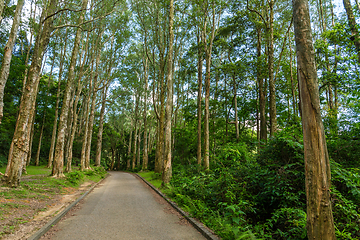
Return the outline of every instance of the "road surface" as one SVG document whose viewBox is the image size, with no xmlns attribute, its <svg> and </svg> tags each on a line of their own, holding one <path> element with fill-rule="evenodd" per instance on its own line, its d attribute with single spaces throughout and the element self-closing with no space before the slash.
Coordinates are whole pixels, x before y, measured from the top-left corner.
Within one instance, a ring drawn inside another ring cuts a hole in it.
<svg viewBox="0 0 360 240">
<path fill-rule="evenodd" d="M 106 179 L 87 196 L 80 203 L 80 208 L 71 214 L 72 216 L 66 218 L 58 223 L 56 227 L 57 230 L 52 234 L 51 239 L 58 240 L 86 239 L 87 240 L 109 240 L 113 239 L 120 240 L 178 240 L 206 239 L 184 219 L 163 199 L 159 196 L 141 180 L 130 174 L 119 172 L 111 172 L 111 176 Z"/>
</svg>

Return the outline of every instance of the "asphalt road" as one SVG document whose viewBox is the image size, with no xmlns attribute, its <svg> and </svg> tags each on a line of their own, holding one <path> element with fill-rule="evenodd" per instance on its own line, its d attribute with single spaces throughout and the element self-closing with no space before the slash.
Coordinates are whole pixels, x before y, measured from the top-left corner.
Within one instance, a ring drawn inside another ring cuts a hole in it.
<svg viewBox="0 0 360 240">
<path fill-rule="evenodd" d="M 111 172 L 111 174 L 100 186 L 96 188 L 87 196 L 81 201 L 80 208 L 73 213 L 74 216 L 69 217 L 59 222 L 56 227 L 58 229 L 50 239 L 61 240 L 83 239 L 90 240 L 109 240 L 113 239 L 122 240 L 177 240 L 205 239 L 202 235 L 185 220 L 163 199 L 159 196 L 143 182 L 131 174 L 118 172 Z"/>
</svg>

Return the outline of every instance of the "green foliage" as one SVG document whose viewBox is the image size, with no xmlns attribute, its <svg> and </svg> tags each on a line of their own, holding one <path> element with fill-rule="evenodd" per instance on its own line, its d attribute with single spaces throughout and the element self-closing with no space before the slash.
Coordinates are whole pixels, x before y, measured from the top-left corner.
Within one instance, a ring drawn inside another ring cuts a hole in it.
<svg viewBox="0 0 360 240">
<path fill-rule="evenodd" d="M 94 167 L 91 169 L 84 171 L 74 171 L 66 174 L 66 178 L 67 182 L 74 186 L 77 186 L 82 183 L 85 179 L 85 178 L 88 179 L 95 181 L 97 181 L 103 178 L 107 175 L 107 173 L 103 167 L 101 166 L 97 167 Z"/>
<path fill-rule="evenodd" d="M 268 239 L 281 239 L 285 240 L 296 239 L 307 239 L 306 230 L 306 214 L 303 209 L 291 208 L 280 208 L 275 211 L 272 215 L 270 219 L 269 219 L 262 225 L 263 229 L 260 233 L 261 236 Z"/>
<path fill-rule="evenodd" d="M 227 143 L 219 149 L 210 171 L 200 173 L 194 158 L 188 160 L 186 164 L 174 166 L 171 187 L 165 190 L 166 194 L 192 215 L 202 221 L 224 239 L 252 239 L 256 238 L 269 239 L 307 239 L 306 232 L 306 204 L 303 147 L 302 143 L 295 137 L 299 127 L 294 127 L 283 131 L 269 141 L 259 153 L 254 152 L 245 143 Z M 331 161 L 333 185 L 332 189 L 333 209 L 336 228 L 336 234 L 339 239 L 359 239 L 360 174 L 358 169 L 352 168 L 346 169 L 337 163 Z"/>
<path fill-rule="evenodd" d="M 80 184 L 84 179 L 85 178 L 85 174 L 83 172 L 79 171 L 75 171 L 73 172 L 67 173 L 66 178 L 68 182 L 75 186 Z"/>
</svg>

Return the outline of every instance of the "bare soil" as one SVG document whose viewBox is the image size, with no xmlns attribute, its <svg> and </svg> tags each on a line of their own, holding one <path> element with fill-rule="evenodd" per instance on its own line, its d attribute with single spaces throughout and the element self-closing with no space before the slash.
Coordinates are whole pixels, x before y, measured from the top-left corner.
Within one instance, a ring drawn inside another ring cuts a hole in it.
<svg viewBox="0 0 360 240">
<path fill-rule="evenodd" d="M 26 239 L 46 224 L 53 217 L 69 205 L 89 189 L 95 182 L 85 182 L 78 188 L 64 187 L 61 192 L 53 192 L 46 194 L 44 198 L 38 199 L 25 198 L 7 199 L 0 196 L 0 211 L 1 215 L 0 222 L 0 239 L 17 240 Z M 6 187 L 0 187 L 0 192 L 6 191 L 10 191 L 10 189 Z"/>
</svg>

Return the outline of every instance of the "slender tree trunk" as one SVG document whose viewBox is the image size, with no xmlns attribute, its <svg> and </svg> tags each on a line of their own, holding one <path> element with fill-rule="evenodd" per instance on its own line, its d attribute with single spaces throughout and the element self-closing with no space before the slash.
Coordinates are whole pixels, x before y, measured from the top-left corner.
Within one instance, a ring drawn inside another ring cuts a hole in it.
<svg viewBox="0 0 360 240">
<path fill-rule="evenodd" d="M 266 143 L 267 141 L 267 134 L 266 115 L 266 99 L 265 94 L 266 96 L 264 85 L 264 79 L 262 75 L 261 68 L 261 28 L 258 28 L 257 31 L 257 76 L 259 91 L 259 103 L 260 123 L 260 141 L 262 145 Z"/>
<path fill-rule="evenodd" d="M 300 99 L 303 130 L 305 166 L 305 178 L 307 201 L 307 234 L 309 239 L 326 240 L 336 239 L 335 236 L 334 224 L 332 212 L 332 204 L 330 198 L 330 189 L 331 179 L 329 158 L 327 150 L 325 135 L 321 115 L 317 76 L 314 50 L 312 40 L 308 1 L 306 0 L 293 0 L 293 5 L 294 27 L 296 46 L 298 68 L 298 72 Z"/>
<path fill-rule="evenodd" d="M 274 136 L 274 135 L 277 130 L 276 102 L 275 89 L 274 68 L 274 26 L 273 28 L 274 20 L 274 0 L 270 0 L 269 3 L 269 8 L 270 12 L 269 17 L 270 17 L 269 22 L 269 41 L 268 39 L 269 47 L 268 59 L 269 81 L 269 98 L 270 118 L 270 136 Z"/>
<path fill-rule="evenodd" d="M 201 108 L 202 100 L 202 77 L 203 57 L 203 53 L 201 45 L 200 47 L 201 41 L 201 36 L 198 36 L 198 43 L 199 47 L 198 54 L 198 63 L 197 67 L 198 73 L 197 78 L 198 76 L 198 87 L 197 106 L 198 104 L 197 113 L 197 163 L 200 167 L 202 163 L 201 148 L 201 138 L 202 130 L 201 132 L 202 112 L 202 106 Z"/>
<path fill-rule="evenodd" d="M 138 131 L 137 127 L 137 123 L 135 124 L 134 139 L 134 144 L 132 156 L 131 169 L 134 170 L 136 165 L 135 162 L 136 164 L 137 145 Z"/>
<path fill-rule="evenodd" d="M 356 49 L 358 56 L 358 61 L 360 64 L 360 38 L 358 30 L 356 25 L 356 21 L 354 16 L 350 0 L 343 0 L 344 7 L 346 11 L 348 20 L 348 23 L 352 34 L 350 38 L 353 42 L 356 48 Z"/>
<path fill-rule="evenodd" d="M 16 40 L 18 29 L 20 22 L 21 14 L 24 3 L 25 0 L 18 0 L 17 3 L 15 13 L 13 20 L 13 22 L 8 41 L 5 46 L 4 51 L 1 68 L 0 71 L 0 124 L 1 124 L 3 116 L 3 108 L 4 104 L 3 102 L 4 94 L 4 90 L 9 74 L 13 48 Z M 2 16 L 2 12 L 4 7 L 4 2 L 5 1 L 1 0 L 0 5 L 0 17 Z M 1 18 L 0 21 L 1 23 Z"/>
<path fill-rule="evenodd" d="M 96 50 L 94 51 L 98 54 L 96 54 L 96 71 L 94 79 L 94 86 L 92 98 L 91 108 L 89 121 L 87 139 L 87 145 L 85 161 L 85 169 L 90 169 L 90 158 L 92 139 L 93 128 L 95 116 L 96 98 L 98 89 L 99 81 L 99 69 L 101 53 L 100 54 L 101 49 L 100 42 L 101 44 L 101 39 L 104 32 L 104 30 L 102 30 L 98 37 Z"/>
<path fill-rule="evenodd" d="M 97 142 L 96 153 L 95 166 L 100 166 L 101 164 L 101 159 L 102 141 L 103 129 L 105 112 L 106 104 L 106 100 L 108 88 L 108 86 L 104 88 L 103 93 L 102 106 L 100 111 L 99 128 L 97 136 Z"/>
<path fill-rule="evenodd" d="M 60 58 L 60 62 L 58 80 L 57 97 L 55 109 L 55 113 L 53 127 L 51 142 L 51 144 L 49 154 L 49 158 L 47 168 L 51 168 L 53 160 L 55 147 L 56 135 L 57 126 L 58 118 L 59 105 L 60 101 L 61 87 L 61 83 L 63 71 L 64 58 L 66 53 L 67 42 L 67 38 L 66 37 L 64 47 Z"/>
<path fill-rule="evenodd" d="M 93 94 L 92 98 L 91 109 L 88 123 L 87 132 L 88 130 L 87 137 L 86 146 L 85 165 L 85 169 L 90 169 L 90 157 L 91 149 L 92 137 L 95 114 L 96 98 L 96 90 L 95 88 Z M 95 81 L 97 81 L 96 79 Z M 96 83 L 95 84 L 96 86 Z"/>
<path fill-rule="evenodd" d="M 85 115 L 84 123 L 85 121 L 84 126 L 82 146 L 80 163 L 81 165 L 81 171 L 84 171 L 85 169 L 86 154 L 87 140 L 88 128 L 89 122 L 89 118 L 90 104 L 91 94 L 88 94 L 87 98 L 86 99 L 85 108 L 83 112 L 84 117 Z M 89 92 L 93 92 L 92 87 L 92 83 L 93 79 L 91 75 L 90 79 L 89 88 Z"/>
<path fill-rule="evenodd" d="M 71 58 L 68 75 L 67 82 L 64 94 L 64 98 L 60 116 L 58 132 L 55 150 L 55 154 L 52 172 L 52 176 L 58 177 L 62 177 L 64 176 L 63 172 L 64 156 L 65 135 L 67 127 L 67 121 L 72 91 L 74 83 L 75 68 L 78 55 L 81 37 L 82 29 L 78 28 L 75 36 L 74 45 L 72 53 Z M 85 11 L 83 11 L 80 16 L 78 20 L 78 24 L 81 24 L 84 20 L 85 15 Z M 86 9 L 88 4 L 88 0 L 82 0 L 82 8 Z"/>
<path fill-rule="evenodd" d="M 32 150 L 33 140 L 35 133 L 34 126 L 36 125 L 34 124 L 36 113 L 36 108 L 33 116 L 34 117 L 32 117 L 30 125 L 31 125 L 31 130 L 29 134 L 30 138 L 29 139 L 29 152 L 27 154 L 26 159 L 27 157 L 26 165 L 29 166 L 31 161 L 32 155 Z M 25 172 L 23 171 L 24 174 L 26 171 L 25 169 Z"/>
<path fill-rule="evenodd" d="M 112 159 L 110 169 L 112 171 L 114 167 L 115 161 L 115 147 L 111 147 L 112 155 Z"/>
<path fill-rule="evenodd" d="M 166 185 L 170 182 L 172 175 L 172 133 L 172 122 L 173 100 L 173 50 L 174 34 L 173 30 L 174 20 L 174 0 L 170 0 L 169 7 L 169 41 L 167 65 L 167 75 L 166 79 L 167 85 L 167 93 L 166 112 L 165 135 L 165 149 L 164 164 L 162 178 L 163 184 Z"/>
<path fill-rule="evenodd" d="M 144 135 L 143 154 L 143 161 L 142 170 L 147 170 L 148 166 L 148 151 L 147 144 L 148 146 L 147 127 L 147 100 L 148 82 L 148 58 L 145 58 L 144 65 L 145 87 L 144 92 L 145 90 L 144 103 L 144 111 L 143 115 L 144 127 Z"/>
<path fill-rule="evenodd" d="M 129 170 L 130 168 L 131 162 L 130 164 L 131 160 L 131 151 L 132 147 L 131 149 L 132 141 L 132 135 L 133 131 L 131 129 L 130 134 L 129 143 L 128 147 L 127 162 L 127 168 L 125 169 Z"/>
<path fill-rule="evenodd" d="M 35 166 L 39 166 L 39 162 L 41 147 L 43 134 L 45 122 L 46 116 L 46 111 L 44 111 L 43 122 L 42 120 L 42 125 L 39 138 L 39 142 L 36 156 L 35 161 Z"/>
<path fill-rule="evenodd" d="M 140 129 L 138 134 L 137 149 L 138 147 L 137 152 L 137 158 L 136 167 L 139 168 L 140 166 L 140 159 L 141 161 L 140 156 L 141 155 L 140 152 L 141 148 L 140 150 L 141 138 L 141 132 Z"/>
<path fill-rule="evenodd" d="M 234 104 L 235 120 L 236 137 L 237 140 L 239 140 L 239 124 L 238 117 L 237 100 L 237 88 L 236 83 L 235 76 L 233 76 L 233 82 L 234 98 Z"/>
<path fill-rule="evenodd" d="M 26 86 L 22 96 L 22 100 L 20 104 L 19 113 L 17 120 L 16 127 L 14 132 L 12 152 L 9 152 L 10 163 L 9 164 L 9 168 L 3 179 L 6 184 L 12 187 L 17 187 L 19 184 L 23 167 L 26 160 L 26 157 L 29 150 L 29 142 L 27 138 L 29 135 L 30 125 L 34 112 L 40 77 L 41 64 L 46 47 L 48 44 L 52 27 L 53 19 L 52 17 L 45 20 L 43 27 L 39 29 L 39 33 L 36 40 L 32 59 L 32 63 L 29 70 L 28 79 L 26 82 Z M 46 10 L 44 11 L 45 15 L 49 15 L 54 12 L 57 4 L 57 0 L 51 0 Z"/>
<path fill-rule="evenodd" d="M 140 97 L 139 93 L 136 93 L 135 102 L 136 100 L 135 107 L 134 120 L 135 124 L 134 139 L 134 145 L 132 157 L 132 165 L 131 167 L 133 171 L 135 169 L 137 153 L 137 146 L 138 134 L 140 129 L 139 124 L 140 126 L 138 119 L 138 115 L 139 107 Z"/>
<path fill-rule="evenodd" d="M 297 103 L 296 102 L 295 88 L 293 76 L 293 68 L 292 63 L 293 65 L 292 53 L 293 49 L 292 51 L 291 41 L 292 41 L 289 35 L 289 43 L 290 61 L 290 70 L 291 88 L 292 93 L 293 109 L 293 120 L 295 124 L 296 118 L 296 111 L 297 113 L 296 107 Z M 290 33 L 289 34 L 290 36 Z"/>
<path fill-rule="evenodd" d="M 0 0 L 0 26 L 3 18 L 3 13 L 5 6 L 5 1 L 4 0 Z"/>
</svg>

